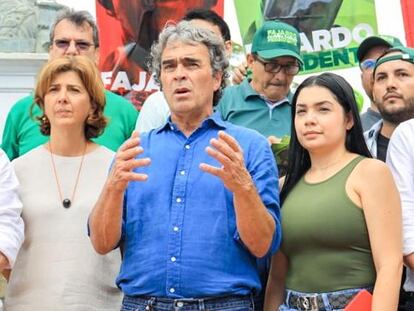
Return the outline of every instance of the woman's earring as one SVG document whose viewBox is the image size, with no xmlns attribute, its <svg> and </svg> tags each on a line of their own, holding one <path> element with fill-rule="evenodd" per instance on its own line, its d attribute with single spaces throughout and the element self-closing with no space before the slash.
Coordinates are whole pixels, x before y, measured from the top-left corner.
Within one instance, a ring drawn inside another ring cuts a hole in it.
<svg viewBox="0 0 414 311">
<path fill-rule="evenodd" d="M 47 115 L 43 115 L 41 118 L 42 125 L 43 124 L 49 124 L 50 123 L 47 117 L 45 116 Z"/>
</svg>

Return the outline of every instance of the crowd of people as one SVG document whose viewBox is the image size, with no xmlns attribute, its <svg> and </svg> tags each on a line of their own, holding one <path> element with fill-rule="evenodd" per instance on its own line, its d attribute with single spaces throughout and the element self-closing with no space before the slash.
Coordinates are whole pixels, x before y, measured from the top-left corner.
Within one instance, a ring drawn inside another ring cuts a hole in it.
<svg viewBox="0 0 414 311">
<path fill-rule="evenodd" d="M 236 69 L 231 83 L 228 72 L 231 43 L 229 28 L 220 16 L 208 9 L 195 9 L 187 12 L 182 21 L 167 24 L 150 50 L 150 71 L 163 90 L 150 95 L 139 114 L 127 100 L 104 89 L 97 66 L 99 58 L 99 34 L 94 19 L 85 11 L 64 10 L 51 27 L 49 59 L 39 74 L 33 93 L 17 102 L 7 116 L 0 152 L 0 270 L 8 281 L 4 303 L 4 311 L 55 310 L 155 310 L 219 310 L 248 311 L 342 310 L 359 302 L 361 292 L 368 292 L 372 300 L 365 310 L 414 310 L 414 119 L 414 49 L 406 47 L 396 38 L 381 35 L 368 37 L 360 45 L 357 52 L 363 86 L 371 103 L 367 111 L 360 116 L 352 86 L 341 76 L 328 72 L 308 77 L 293 91 L 290 85 L 303 66 L 300 35 L 294 27 L 278 20 L 267 20 L 255 33 L 247 62 Z M 274 149 L 285 136 L 289 139 L 286 164 L 281 163 Z"/>
</svg>

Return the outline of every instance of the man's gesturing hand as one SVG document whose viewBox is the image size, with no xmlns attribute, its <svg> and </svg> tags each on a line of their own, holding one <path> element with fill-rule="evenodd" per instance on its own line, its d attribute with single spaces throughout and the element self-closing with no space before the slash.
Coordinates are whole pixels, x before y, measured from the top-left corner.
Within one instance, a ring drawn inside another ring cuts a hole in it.
<svg viewBox="0 0 414 311">
<path fill-rule="evenodd" d="M 137 173 L 132 170 L 139 167 L 148 166 L 151 162 L 150 158 L 135 159 L 136 157 L 144 152 L 143 148 L 140 145 L 140 140 L 138 132 L 134 131 L 131 136 L 118 150 L 115 157 L 115 161 L 113 165 L 110 173 L 108 182 L 111 186 L 115 187 L 119 190 L 125 191 L 129 181 L 143 181 L 147 180 L 148 176 L 144 174 Z"/>
<path fill-rule="evenodd" d="M 214 138 L 210 140 L 210 146 L 206 148 L 206 152 L 220 163 L 223 165 L 220 167 L 215 167 L 202 162 L 199 167 L 204 171 L 219 177 L 227 188 L 234 193 L 251 189 L 253 182 L 251 177 L 244 164 L 243 152 L 237 141 L 234 138 L 223 131 L 220 131 L 217 139 Z"/>
</svg>

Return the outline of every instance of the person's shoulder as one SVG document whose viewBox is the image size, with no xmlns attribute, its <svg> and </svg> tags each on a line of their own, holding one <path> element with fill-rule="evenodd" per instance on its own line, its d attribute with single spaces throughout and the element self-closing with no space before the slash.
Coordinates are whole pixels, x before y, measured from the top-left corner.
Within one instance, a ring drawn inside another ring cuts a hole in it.
<svg viewBox="0 0 414 311">
<path fill-rule="evenodd" d="M 414 128 L 414 118 L 410 119 L 401 123 L 400 125 L 403 127 L 407 127 Z"/>
<path fill-rule="evenodd" d="M 397 127 L 391 135 L 388 147 L 388 158 L 403 154 L 411 154 L 414 150 L 414 119 L 406 121 L 397 126 Z"/>
<path fill-rule="evenodd" d="M 125 98 L 115 93 L 108 90 L 105 90 L 105 96 L 107 101 L 116 102 L 116 101 L 123 102 L 129 102 Z"/>
<path fill-rule="evenodd" d="M 413 146 L 414 146 L 414 118 L 409 120 L 401 123 L 396 127 L 391 136 L 390 139 L 388 147 L 388 153 L 393 152 L 394 152 L 396 148 L 400 149 L 402 146 L 402 149 L 407 149 Z"/>
<path fill-rule="evenodd" d="M 223 93 L 218 103 L 218 107 L 217 109 L 221 111 L 223 118 L 227 119 L 227 115 L 230 111 L 235 110 L 239 110 L 240 106 L 244 106 L 246 97 L 251 93 L 251 90 L 246 87 L 244 80 L 241 84 L 237 85 L 227 86 L 223 91 Z"/>
<path fill-rule="evenodd" d="M 116 94 L 110 91 L 106 90 L 105 89 L 106 104 L 108 107 L 113 109 L 115 108 L 119 110 L 126 110 L 133 111 L 137 112 L 136 109 L 132 103 L 123 97 Z"/>
<path fill-rule="evenodd" d="M 12 161 L 12 164 L 15 169 L 16 170 L 21 167 L 31 166 L 33 163 L 33 161 L 37 161 L 40 158 L 45 156 L 46 154 L 46 150 L 44 146 L 45 145 L 41 145 L 16 158 Z"/>
<path fill-rule="evenodd" d="M 357 166 L 356 169 L 356 173 L 358 174 L 358 178 L 363 182 L 370 181 L 370 182 L 375 181 L 376 178 L 382 178 L 383 175 L 389 173 L 389 169 L 387 165 L 382 161 L 374 158 L 366 158 L 364 157 Z"/>
<path fill-rule="evenodd" d="M 387 191 L 386 189 L 388 189 L 394 185 L 394 179 L 390 169 L 384 162 L 377 159 L 369 158 L 364 158 L 356 167 L 354 171 L 350 177 L 349 184 L 358 194 L 362 196 L 365 194 L 374 195 L 378 192 Z"/>
<path fill-rule="evenodd" d="M 163 136 L 166 131 L 164 130 L 164 126 L 168 126 L 166 125 L 163 126 L 158 128 L 154 128 L 147 131 L 143 132 L 139 134 L 141 145 L 146 145 L 150 143 L 150 141 L 157 141 L 159 140 L 161 136 Z"/>
<path fill-rule="evenodd" d="M 382 161 L 378 159 L 374 158 L 370 158 L 362 156 L 361 157 L 361 162 L 360 160 L 361 166 L 369 168 L 382 167 L 387 167 L 387 165 Z"/>
<path fill-rule="evenodd" d="M 166 100 L 163 92 L 161 91 L 156 91 L 152 93 L 146 98 L 145 103 L 148 102 L 157 101 L 157 102 L 161 100 Z"/>
<path fill-rule="evenodd" d="M 104 167 L 106 171 L 107 169 L 112 162 L 115 156 L 115 152 L 104 146 L 98 144 L 98 146 L 89 154 L 89 158 L 91 159 L 90 163 L 95 163 L 95 165 Z"/>
<path fill-rule="evenodd" d="M 16 113 L 29 111 L 30 106 L 34 103 L 34 99 L 33 95 L 29 95 L 19 99 L 18 101 L 13 104 L 11 108 L 10 113 Z"/>
<path fill-rule="evenodd" d="M 246 88 L 246 85 L 244 85 L 248 82 L 243 81 L 242 83 L 234 85 L 229 85 L 224 88 L 223 92 L 224 96 L 226 94 L 232 94 L 236 93 L 241 92 Z"/>
<path fill-rule="evenodd" d="M 102 145 L 98 145 L 98 148 L 95 150 L 96 154 L 102 157 L 113 159 L 114 155 L 115 157 L 115 152 L 106 147 Z"/>
<path fill-rule="evenodd" d="M 164 116 L 168 116 L 170 113 L 169 107 L 167 101 L 163 92 L 161 91 L 156 91 L 148 96 L 145 101 L 142 107 L 140 112 L 141 116 L 141 118 L 145 118 L 144 117 L 148 118 L 148 114 L 156 113 L 157 115 L 161 116 L 161 114 Z"/>
<path fill-rule="evenodd" d="M 414 137 L 414 119 L 410 119 L 410 120 L 405 121 L 398 125 L 393 134 L 392 137 L 396 135 L 403 134 L 405 134 Z"/>
</svg>

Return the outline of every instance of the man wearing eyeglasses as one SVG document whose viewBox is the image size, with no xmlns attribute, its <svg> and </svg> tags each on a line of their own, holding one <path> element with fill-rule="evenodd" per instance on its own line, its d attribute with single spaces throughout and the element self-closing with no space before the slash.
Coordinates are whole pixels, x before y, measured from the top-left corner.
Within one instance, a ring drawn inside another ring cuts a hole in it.
<svg viewBox="0 0 414 311">
<path fill-rule="evenodd" d="M 291 122 L 290 87 L 294 77 L 299 71 L 303 63 L 300 53 L 300 39 L 298 31 L 293 27 L 276 19 L 275 21 L 267 21 L 258 29 L 253 38 L 251 52 L 247 57 L 247 63 L 252 72 L 251 79 L 244 79 L 242 83 L 238 85 L 227 87 L 219 103 L 218 108 L 223 119 L 235 124 L 256 130 L 267 138 L 270 144 L 278 143 L 283 136 L 290 136 Z M 257 260 L 263 289 L 266 285 L 270 262 L 267 258 Z M 255 300 L 255 310 L 263 310 L 263 290 Z"/>
<path fill-rule="evenodd" d="M 49 59 L 52 60 L 59 57 L 74 55 L 83 55 L 88 57 L 97 63 L 99 62 L 99 45 L 98 30 L 95 22 L 92 16 L 86 11 L 82 11 L 64 10 L 57 18 L 50 30 L 50 36 Z M 41 134 L 38 123 L 34 121 L 36 116 L 42 115 L 40 109 L 36 104 L 33 108 L 33 119 L 30 111 L 34 98 L 30 95 L 18 101 L 11 109 L 7 117 L 2 140 L 2 147 L 11 161 L 47 141 L 48 137 Z M 134 129 L 138 113 L 134 106 L 125 99 L 106 90 L 106 103 L 104 114 L 110 120 L 103 134 L 94 140 L 97 143 L 103 145 L 112 150 L 116 151 L 121 144 L 129 137 Z"/>
<path fill-rule="evenodd" d="M 227 87 L 218 107 L 224 120 L 256 130 L 271 141 L 275 138 L 281 138 L 286 135 L 290 135 L 291 122 L 290 87 L 294 77 L 299 71 L 303 63 L 300 53 L 300 39 L 298 31 L 294 27 L 277 20 L 267 21 L 258 29 L 253 38 L 251 52 L 247 57 L 248 66 L 252 72 L 251 79 L 244 79 L 240 85 Z"/>
<path fill-rule="evenodd" d="M 402 46 L 402 44 L 396 37 L 381 35 L 376 36 L 371 36 L 363 40 L 357 50 L 357 58 L 359 62 L 359 66 L 361 71 L 361 79 L 362 85 L 366 93 L 370 100 L 370 106 L 365 113 L 361 114 L 361 120 L 364 132 L 368 130 L 376 123 L 381 120 L 381 116 L 373 99 L 372 91 L 373 79 L 372 73 L 376 63 L 376 61 L 385 51 L 391 47 Z"/>
</svg>

